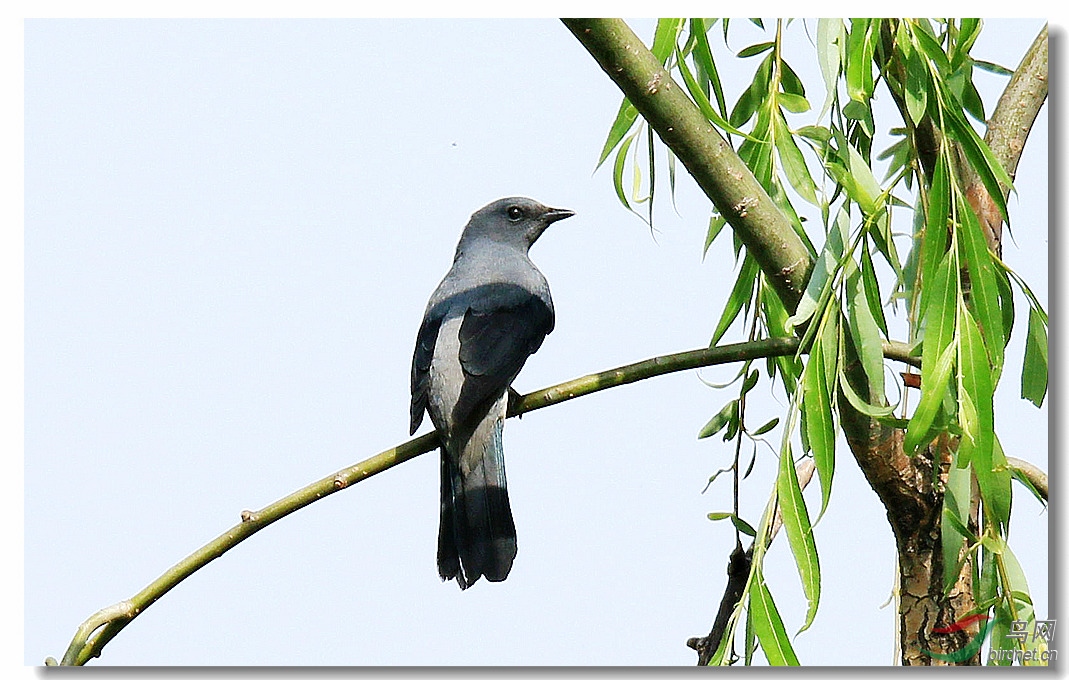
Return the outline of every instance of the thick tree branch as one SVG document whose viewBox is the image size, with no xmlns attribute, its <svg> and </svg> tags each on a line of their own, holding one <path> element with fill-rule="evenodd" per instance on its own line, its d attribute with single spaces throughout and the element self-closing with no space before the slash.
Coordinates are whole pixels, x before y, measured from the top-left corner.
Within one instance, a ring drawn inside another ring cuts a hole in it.
<svg viewBox="0 0 1069 680">
<path fill-rule="evenodd" d="M 812 265 L 807 249 L 790 224 L 746 166 L 642 42 L 621 19 L 562 19 L 564 23 L 616 84 L 663 141 L 684 164 L 690 174 L 733 228 L 774 286 L 786 308 L 793 312 L 808 280 Z M 889 439 L 891 433 L 876 420 L 853 410 L 844 397 L 842 425 L 855 455 L 870 481 L 873 477 L 867 470 L 879 461 L 868 462 Z M 868 395 L 872 403 L 884 403 L 885 395 L 870 395 L 865 375 L 856 357 L 849 354 L 847 369 L 848 378 L 857 394 Z M 847 352 L 854 353 L 852 345 L 848 345 Z"/>
<path fill-rule="evenodd" d="M 1008 83 L 989 120 L 985 141 L 1010 177 L 1014 177 L 1029 134 L 1048 95 L 1047 69 L 1048 65 L 1048 31 L 1045 25 L 1035 39 Z M 1003 222 L 1000 210 L 977 175 L 967 163 L 961 163 L 967 198 L 984 225 L 989 247 L 997 254 L 1001 255 L 1002 232 Z M 1002 188 L 1004 197 L 1008 194 L 1009 186 Z"/>
<path fill-rule="evenodd" d="M 561 19 L 564 23 L 684 165 L 703 191 L 730 224 L 773 285 L 787 310 L 794 311 L 807 282 L 813 263 L 805 246 L 791 225 L 747 167 L 638 37 L 619 19 Z M 857 415 L 843 420 L 849 439 L 877 444 L 888 436 L 876 420 Z M 858 364 L 852 360 L 847 368 L 857 394 L 868 395 L 867 382 Z M 870 395 L 875 403 L 882 403 L 885 395 Z"/>
<path fill-rule="evenodd" d="M 61 662 L 62 665 L 83 665 L 100 654 L 104 646 L 130 622 L 160 598 L 198 570 L 262 529 L 286 516 L 323 498 L 438 447 L 439 441 L 436 433 L 432 432 L 408 441 L 311 484 L 258 511 L 243 511 L 239 523 L 175 565 L 133 597 L 100 610 L 80 625 Z M 696 368 L 769 357 L 791 355 L 798 351 L 799 341 L 793 338 L 772 338 L 665 355 L 579 378 L 522 396 L 510 403 L 509 418 L 609 388 L 665 374 Z M 885 343 L 886 357 L 918 366 L 919 360 L 904 343 Z M 56 665 L 56 661 L 50 657 L 45 665 Z"/>
<path fill-rule="evenodd" d="M 773 285 L 787 309 L 793 310 L 799 301 L 813 265 L 807 249 L 788 221 L 742 161 L 630 28 L 621 19 L 562 19 L 563 23 L 578 39 L 683 164 L 717 209 L 733 228 Z"/>
</svg>

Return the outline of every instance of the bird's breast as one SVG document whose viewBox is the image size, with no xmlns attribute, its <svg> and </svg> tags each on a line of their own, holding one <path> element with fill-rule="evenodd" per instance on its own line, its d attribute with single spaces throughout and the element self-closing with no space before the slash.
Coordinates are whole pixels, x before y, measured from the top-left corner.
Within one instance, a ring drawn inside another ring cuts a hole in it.
<svg viewBox="0 0 1069 680">
<path fill-rule="evenodd" d="M 440 327 L 433 352 L 429 373 L 428 408 L 432 421 L 439 431 L 450 432 L 453 428 L 452 415 L 465 379 L 460 359 L 460 346 L 459 335 L 463 317 L 463 313 L 450 313 L 443 321 Z"/>
</svg>

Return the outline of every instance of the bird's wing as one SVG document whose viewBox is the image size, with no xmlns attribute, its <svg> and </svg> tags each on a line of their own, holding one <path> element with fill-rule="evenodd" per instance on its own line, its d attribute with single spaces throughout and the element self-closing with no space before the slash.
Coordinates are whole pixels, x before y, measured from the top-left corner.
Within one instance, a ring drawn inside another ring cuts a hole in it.
<svg viewBox="0 0 1069 680">
<path fill-rule="evenodd" d="M 446 311 L 444 306 L 440 305 L 427 311 L 418 333 L 412 362 L 411 379 L 410 434 L 414 434 L 421 424 L 428 403 L 429 371 L 440 327 Z"/>
<path fill-rule="evenodd" d="M 480 287 L 474 291 L 460 328 L 460 360 L 465 380 L 453 412 L 453 421 L 474 427 L 490 407 L 507 389 L 530 355 L 537 351 L 546 335 L 553 330 L 554 312 L 548 296 L 540 296 L 518 285 L 498 283 Z"/>
</svg>

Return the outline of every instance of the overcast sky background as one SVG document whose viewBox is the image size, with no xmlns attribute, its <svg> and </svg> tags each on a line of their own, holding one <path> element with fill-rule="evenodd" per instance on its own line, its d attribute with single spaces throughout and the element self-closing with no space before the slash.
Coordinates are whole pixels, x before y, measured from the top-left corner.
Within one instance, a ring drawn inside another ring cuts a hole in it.
<svg viewBox="0 0 1069 680">
<path fill-rule="evenodd" d="M 618 204 L 608 167 L 591 174 L 621 94 L 557 20 L 426 20 L 170 21 L 36 20 L 25 26 L 25 665 L 62 655 L 77 626 L 94 611 L 135 594 L 177 561 L 236 523 L 243 509 L 259 509 L 296 489 L 407 439 L 410 355 L 427 298 L 450 265 L 459 232 L 474 210 L 501 196 L 525 195 L 578 214 L 550 228 L 531 253 L 553 290 L 558 324 L 514 384 L 522 393 L 625 363 L 706 345 L 735 276 L 727 235 L 701 258 L 710 205 L 680 168 L 674 210 L 665 183 L 655 213 L 656 234 Z M 520 549 L 508 581 L 461 590 L 437 577 L 438 460 L 430 453 L 324 500 L 262 531 L 182 584 L 124 629 L 95 665 L 694 664 L 686 638 L 707 634 L 721 596 L 734 533 L 706 513 L 731 510 L 731 483 L 724 475 L 702 495 L 708 476 L 729 464 L 733 446 L 695 435 L 735 392 L 703 385 L 732 379 L 735 367 L 670 375 L 607 391 L 508 421 L 505 436 L 509 487 Z M 841 441 L 831 506 L 815 531 L 824 581 L 821 607 L 813 627 L 794 639 L 805 664 L 890 664 L 892 649 L 894 548 L 883 510 Z M 1004 257 L 1047 302 L 1047 111 L 1044 107 L 1021 162 Z M 1047 412 L 1018 399 L 1024 328 L 1017 326 L 995 408 L 1006 452 L 1047 468 Z M 1033 498 L 1016 485 L 1011 544 L 1026 570 L 1038 617 L 1048 617 L 1048 517 Z M 766 559 L 767 580 L 790 632 L 802 626 L 806 604 L 786 540 L 777 540 Z M 989 21 L 972 55 L 1014 68 L 1042 21 Z M 823 88 L 806 32 L 799 21 L 789 28 L 789 61 L 806 83 L 815 110 L 790 122 L 814 123 Z M 743 489 L 742 516 L 756 524 L 771 487 L 777 459 L 764 447 Z M 749 81 L 758 61 L 731 62 L 722 49 L 721 74 L 731 102 Z M 783 410 L 783 399 L 763 382 L 748 406 L 753 427 Z M 976 77 L 989 112 L 1007 79 L 981 72 Z M 733 52 L 768 37 L 740 20 L 729 41 Z M 820 494 L 816 483 L 805 493 L 815 516 Z M 654 22 L 631 22 L 648 42 Z M 1017 297 L 1019 324 L 1028 307 Z"/>
</svg>

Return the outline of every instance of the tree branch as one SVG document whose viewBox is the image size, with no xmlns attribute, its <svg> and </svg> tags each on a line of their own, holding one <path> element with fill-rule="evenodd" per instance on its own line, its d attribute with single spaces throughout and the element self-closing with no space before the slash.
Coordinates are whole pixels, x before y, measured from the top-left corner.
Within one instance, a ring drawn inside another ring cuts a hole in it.
<svg viewBox="0 0 1069 680">
<path fill-rule="evenodd" d="M 561 19 L 678 158 L 721 214 L 733 228 L 771 282 L 788 311 L 795 309 L 808 280 L 813 264 L 807 249 L 788 221 L 743 162 L 631 29 L 621 19 Z"/>
<path fill-rule="evenodd" d="M 1017 472 L 1027 479 L 1030 483 L 1039 493 L 1044 501 L 1049 501 L 1048 494 L 1048 477 L 1047 473 L 1037 466 L 1025 460 L 1013 457 L 1006 457 L 1007 465 L 1012 471 Z"/>
<path fill-rule="evenodd" d="M 1030 131 L 1048 95 L 1047 69 L 1048 65 L 1048 31 L 1045 25 L 1031 45 L 1006 87 L 989 120 L 985 141 L 1008 174 L 1013 179 Z M 976 173 L 969 164 L 962 162 L 961 166 L 966 196 L 984 226 L 989 248 L 1001 256 L 1002 232 L 1003 223 L 1001 212 Z M 1003 186 L 1003 196 L 1008 195 L 1009 187 Z"/>
<path fill-rule="evenodd" d="M 104 646 L 130 622 L 160 598 L 198 570 L 267 526 L 323 498 L 438 447 L 440 442 L 435 431 L 401 444 L 319 480 L 255 512 L 246 510 L 241 513 L 241 522 L 228 530 L 175 565 L 133 597 L 105 608 L 90 617 L 80 626 L 61 661 L 61 665 L 82 665 L 99 656 Z M 790 355 L 798 352 L 799 342 L 796 338 L 772 338 L 665 355 L 579 378 L 527 394 L 510 403 L 508 416 L 513 417 L 595 392 L 665 374 L 696 368 L 769 357 Z M 909 346 L 899 342 L 884 343 L 886 357 L 919 366 L 919 358 L 911 355 Z M 56 660 L 49 656 L 45 665 L 57 665 Z"/>
<path fill-rule="evenodd" d="M 1048 28 L 1044 26 L 1032 43 L 1006 87 L 989 121 L 985 140 L 1010 177 L 1014 177 L 1018 163 L 1031 129 L 1047 97 L 1048 91 Z"/>
<path fill-rule="evenodd" d="M 639 38 L 619 19 L 561 19 L 683 164 L 707 196 L 730 224 L 773 285 L 786 309 L 793 312 L 807 283 L 813 264 L 807 249 L 789 222 L 735 152 L 724 140 Z M 888 439 L 889 432 L 877 421 L 853 410 L 848 403 L 844 406 L 843 428 L 854 452 L 873 452 Z M 869 395 L 867 379 L 856 357 L 848 356 L 847 376 L 858 395 L 868 395 L 878 404 L 886 400 L 884 395 Z M 866 460 L 858 458 L 864 470 Z"/>
</svg>

